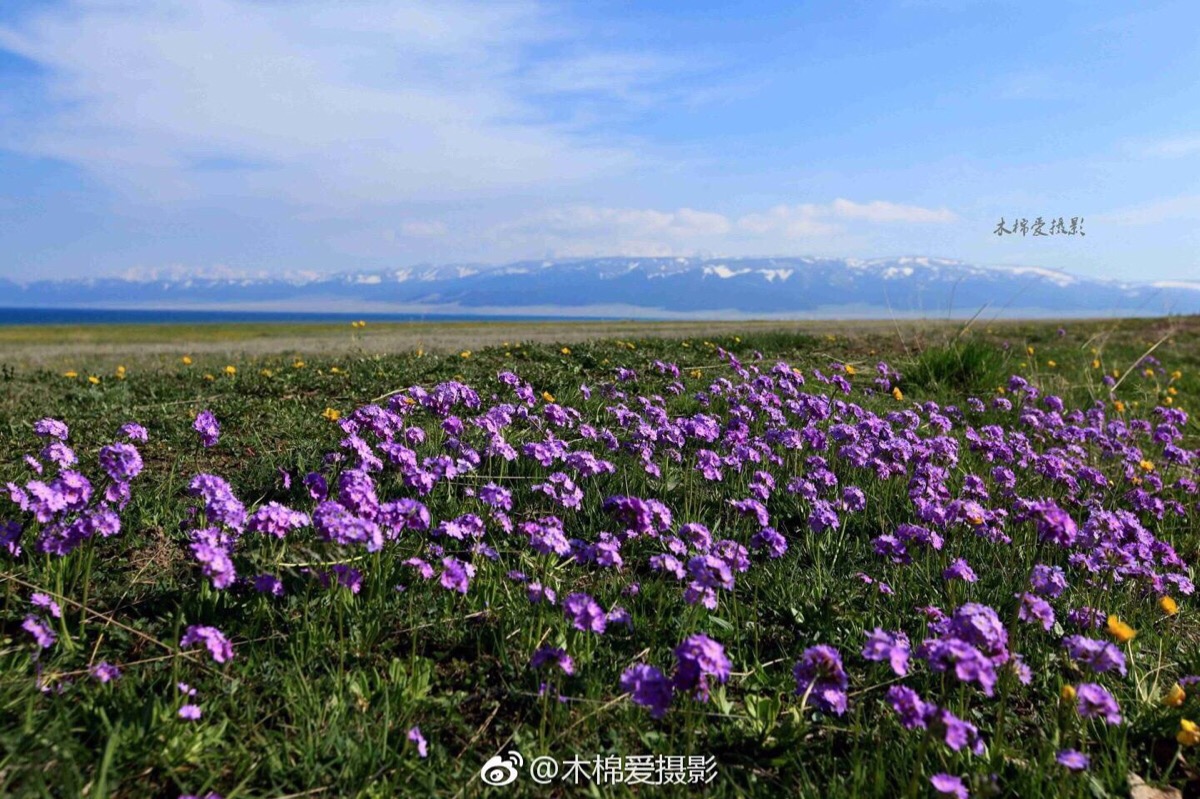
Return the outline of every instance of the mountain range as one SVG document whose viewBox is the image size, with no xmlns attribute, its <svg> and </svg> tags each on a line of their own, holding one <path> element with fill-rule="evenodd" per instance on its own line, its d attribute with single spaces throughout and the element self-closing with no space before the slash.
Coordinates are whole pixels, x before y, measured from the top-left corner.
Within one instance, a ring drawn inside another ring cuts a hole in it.
<svg viewBox="0 0 1200 799">
<path fill-rule="evenodd" d="M 763 258 L 610 257 L 525 261 L 496 266 L 469 264 L 316 274 L 257 275 L 224 270 L 138 270 L 119 276 L 22 282 L 0 279 L 0 307 L 214 310 L 426 314 L 469 316 L 523 315 L 580 318 L 812 318 L 965 317 L 982 311 L 983 317 L 1116 316 L 1200 313 L 1200 281 L 1123 282 L 1083 277 L 1040 267 L 980 266 L 943 258 L 911 257 L 872 259 L 789 257 Z"/>
</svg>

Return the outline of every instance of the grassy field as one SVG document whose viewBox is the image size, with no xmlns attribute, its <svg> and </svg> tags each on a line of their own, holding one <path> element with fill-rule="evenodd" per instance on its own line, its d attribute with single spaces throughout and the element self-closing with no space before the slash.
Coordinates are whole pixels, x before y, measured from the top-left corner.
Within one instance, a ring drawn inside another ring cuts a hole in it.
<svg viewBox="0 0 1200 799">
<path fill-rule="evenodd" d="M 280 328 L 243 326 L 0 329 L 0 524 L 0 795 L 78 797 L 456 796 L 683 796 L 699 786 L 636 784 L 632 777 L 677 774 L 718 796 L 1127 796 L 1132 781 L 1200 796 L 1200 683 L 1200 623 L 1189 580 L 1200 549 L 1193 407 L 1200 388 L 1200 318 L 1054 324 L 545 324 Z M 492 788 L 480 775 L 504 776 L 510 751 L 523 757 L 513 782 Z M 535 758 L 551 758 L 560 771 L 542 785 L 528 771 Z M 217 432 L 194 422 L 207 410 L 220 425 Z"/>
</svg>

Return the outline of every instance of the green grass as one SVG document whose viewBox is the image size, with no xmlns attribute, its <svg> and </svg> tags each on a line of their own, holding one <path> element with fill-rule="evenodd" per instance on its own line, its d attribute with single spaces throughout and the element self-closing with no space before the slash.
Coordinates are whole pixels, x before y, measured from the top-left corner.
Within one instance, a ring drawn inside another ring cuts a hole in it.
<svg viewBox="0 0 1200 799">
<path fill-rule="evenodd" d="M 349 335 L 342 353 L 283 352 L 254 357 L 199 352 L 187 367 L 174 356 L 124 357 L 125 378 L 89 346 L 112 342 L 101 333 L 22 331 L 25 344 L 78 342 L 74 378 L 12 358 L 0 373 L 0 483 L 32 478 L 20 456 L 40 447 L 30 425 L 44 415 L 66 420 L 85 474 L 98 476 L 96 453 L 127 420 L 145 424 L 151 435 L 119 536 L 92 540 L 63 559 L 28 550 L 19 560 L 0 555 L 0 796 L 157 797 L 216 790 L 224 796 L 494 796 L 590 793 L 582 787 L 537 786 L 525 775 L 507 788 L 488 788 L 477 778 L 481 764 L 498 752 L 516 748 L 525 756 L 712 755 L 719 773 L 707 791 L 717 796 L 931 796 L 928 775 L 942 771 L 968 776 L 975 794 L 1022 796 L 1122 796 L 1132 774 L 1197 791 L 1193 749 L 1172 768 L 1179 717 L 1200 718 L 1194 695 L 1179 709 L 1163 707 L 1160 697 L 1179 675 L 1200 673 L 1200 620 L 1190 599 L 1172 619 L 1132 584 L 1091 589 L 1069 568 L 1071 587 L 1056 610 L 1089 604 L 1116 612 L 1136 628 L 1128 678 L 1100 677 L 1121 702 L 1125 726 L 1083 723 L 1058 698 L 1063 685 L 1093 679 L 1064 657 L 1057 633 L 1016 624 L 1011 643 L 1035 672 L 1031 686 L 1006 681 L 1004 700 L 919 666 L 904 683 L 977 725 L 989 747 L 981 758 L 951 751 L 899 726 L 882 696 L 897 677 L 859 655 L 865 632 L 879 626 L 925 637 L 917 606 L 989 602 L 1007 619 L 1035 558 L 1066 565 L 1065 558 L 1036 548 L 1031 525 L 1012 525 L 1010 548 L 955 531 L 944 550 L 903 567 L 885 564 L 872 553 L 871 538 L 913 518 L 905 477 L 882 482 L 833 458 L 842 485 L 860 485 L 868 507 L 822 535 L 806 530 L 808 503 L 783 491 L 784 476 L 802 473 L 808 452 L 784 453 L 771 519 L 791 545 L 783 558 L 755 562 L 712 611 L 682 601 L 682 584 L 645 567 L 658 543 L 642 538 L 625 545 L 623 571 L 566 564 L 490 527 L 487 539 L 500 559 L 474 558 L 478 572 L 465 596 L 422 581 L 402 561 L 421 552 L 429 536 L 410 532 L 375 554 L 319 542 L 307 531 L 280 541 L 248 534 L 235 559 L 240 575 L 280 574 L 289 590 L 276 600 L 241 586 L 218 592 L 202 577 L 187 548 L 188 482 L 198 471 L 224 475 L 249 508 L 272 500 L 311 511 L 300 480 L 283 489 L 277 470 L 314 471 L 345 434 L 322 414 L 328 407 L 345 413 L 406 387 L 462 378 L 488 403 L 493 392 L 511 400 L 494 376 L 507 368 L 597 425 L 616 425 L 599 390 L 584 400 L 579 385 L 601 386 L 619 365 L 637 370 L 641 381 L 621 388 L 665 396 L 672 416 L 701 412 L 693 394 L 721 377 L 738 380 L 714 351 L 717 345 L 766 370 L 781 358 L 805 372 L 810 393 L 833 392 L 811 376 L 836 361 L 855 365 L 853 401 L 880 414 L 929 401 L 962 405 L 971 394 L 989 400 L 1011 374 L 1021 374 L 1076 408 L 1111 401 L 1102 374 L 1124 374 L 1157 341 L 1163 373 L 1132 370 L 1116 392 L 1130 416 L 1143 416 L 1165 398 L 1190 411 L 1200 387 L 1200 319 L 1067 324 L 994 324 L 991 329 L 873 327 L 855 335 L 721 328 L 709 340 L 617 333 L 624 338 L 535 344 L 471 347 L 471 355 L 370 352 Z M 659 498 L 683 521 L 698 521 L 744 544 L 755 530 L 726 500 L 747 497 L 750 469 L 713 485 L 685 464 L 662 463 L 662 480 L 651 480 L 630 454 L 608 455 L 618 472 L 580 481 L 586 492 L 580 509 L 565 513 L 526 487 L 548 472 L 529 461 L 491 462 L 422 498 L 436 521 L 481 509 L 463 490 L 494 479 L 514 488 L 515 522 L 557 512 L 567 521 L 567 536 L 591 540 L 615 524 L 600 504 L 613 494 Z M 636 661 L 670 671 L 674 646 L 700 631 L 723 643 L 735 673 L 707 704 L 680 698 L 658 722 L 620 693 L 619 674 Z M 820 643 L 839 647 L 850 676 L 850 711 L 839 719 L 801 706 L 790 670 L 805 648 Z M 571 629 L 558 608 L 528 603 L 521 585 L 504 576 L 518 568 L 565 595 L 578 590 L 630 611 L 634 625 L 597 636 Z M 60 598 L 59 642 L 36 661 L 22 623 L 34 587 Z M 189 624 L 215 624 L 232 638 L 237 655 L 224 667 L 177 644 Z M 1191 564 L 1200 554 L 1194 511 L 1147 525 Z M 564 646 L 577 663 L 575 676 L 530 671 L 528 658 L 541 645 Z M 364 573 L 360 593 L 323 588 L 309 571 L 348 561 Z M 865 395 L 880 359 L 904 373 L 902 402 L 885 392 Z M 223 423 L 219 445 L 203 450 L 189 425 L 205 407 Z M 939 573 L 953 557 L 966 557 L 981 578 L 973 585 L 944 583 Z M 196 687 L 204 716 L 193 723 L 177 718 L 180 680 Z M 1067 745 L 1092 756 L 1090 772 L 1069 775 L 1052 760 Z M 651 365 L 657 358 L 680 365 L 687 391 L 674 397 Z M 588 794 L 683 796 L 696 788 L 617 786 Z M 964 445 L 952 484 L 992 466 Z M 250 341 L 264 331 L 234 327 L 196 332 L 212 341 Z M 123 677 L 104 686 L 85 672 L 100 660 L 122 665 Z M 1021 473 L 1021 493 L 1034 498 L 1059 489 L 1035 473 Z M 378 479 L 381 498 L 412 495 L 390 471 Z M 420 454 L 435 454 L 443 437 L 434 421 L 420 417 L 430 436 Z M 423 760 L 404 734 L 418 724 L 430 744 Z M 861 571 L 888 582 L 896 593 L 888 598 L 855 577 Z M 1122 508 L 1123 482 L 1104 495 L 1105 507 Z M 1018 415 L 993 413 L 988 420 L 1012 428 Z M 524 428 L 509 437 L 515 447 L 536 437 Z M 38 690 L 36 670 L 63 692 Z M 1194 421 L 1182 445 L 1200 447 Z M 704 412 L 724 416 L 724 399 Z"/>
</svg>

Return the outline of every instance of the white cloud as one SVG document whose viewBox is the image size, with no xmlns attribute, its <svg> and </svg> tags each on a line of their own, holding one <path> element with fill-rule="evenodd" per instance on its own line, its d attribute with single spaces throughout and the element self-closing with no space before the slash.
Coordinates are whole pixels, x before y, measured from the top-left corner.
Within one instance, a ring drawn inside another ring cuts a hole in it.
<svg viewBox="0 0 1200 799">
<path fill-rule="evenodd" d="M 1168 158 L 1182 157 L 1200 153 L 1200 136 L 1167 138 L 1143 147 L 1142 153 L 1146 156 Z"/>
<path fill-rule="evenodd" d="M 401 224 L 401 231 L 405 236 L 412 237 L 434 237 L 446 235 L 448 229 L 445 223 L 437 220 L 407 220 Z"/>
<path fill-rule="evenodd" d="M 1200 220 L 1200 194 L 1166 199 L 1097 215 L 1094 220 L 1102 223 L 1126 226 L 1151 225 L 1177 219 Z"/>
<path fill-rule="evenodd" d="M 164 0 L 150 4 L 113 0 L 67 0 L 0 29 L 0 46 L 43 67 L 45 100 L 35 117 L 0 119 L 0 139 L 10 149 L 76 164 L 130 195 L 153 198 L 243 196 L 285 200 L 304 207 L 337 208 L 493 194 L 620 173 L 640 162 L 630 147 L 596 143 L 584 129 L 567 127 L 555 102 L 569 104 L 575 94 L 625 103 L 680 65 L 663 59 L 591 51 L 535 2 L 500 3 L 441 0 L 436 3 L 385 0 L 265 2 L 246 0 Z M 567 55 L 530 59 L 528 50 L 550 42 Z M 611 83 L 602 80 L 607 70 L 624 63 Z M 214 162 L 235 168 L 209 169 Z"/>
<path fill-rule="evenodd" d="M 739 229 L 756 234 L 781 233 L 790 238 L 803 238 L 829 236 L 844 231 L 844 226 L 838 221 L 858 221 L 872 223 L 947 223 L 956 221 L 957 216 L 947 209 L 931 209 L 882 201 L 861 203 L 839 198 L 827 205 L 807 203 L 792 206 L 780 205 L 762 213 L 749 214 L 738 220 Z"/>
</svg>

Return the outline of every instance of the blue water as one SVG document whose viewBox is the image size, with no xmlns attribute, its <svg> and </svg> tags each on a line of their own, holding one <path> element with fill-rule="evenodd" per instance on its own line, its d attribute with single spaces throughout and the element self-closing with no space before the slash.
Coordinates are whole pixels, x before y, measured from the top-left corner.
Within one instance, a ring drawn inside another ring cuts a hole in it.
<svg viewBox="0 0 1200 799">
<path fill-rule="evenodd" d="M 366 313 L 360 314 L 338 313 L 234 311 L 190 310 L 148 310 L 65 308 L 0 308 L 0 326 L 65 325 L 146 324 L 291 323 L 348 323 L 352 321 L 385 322 L 526 321 L 557 321 L 564 317 L 542 316 L 497 316 L 392 314 Z"/>
</svg>

